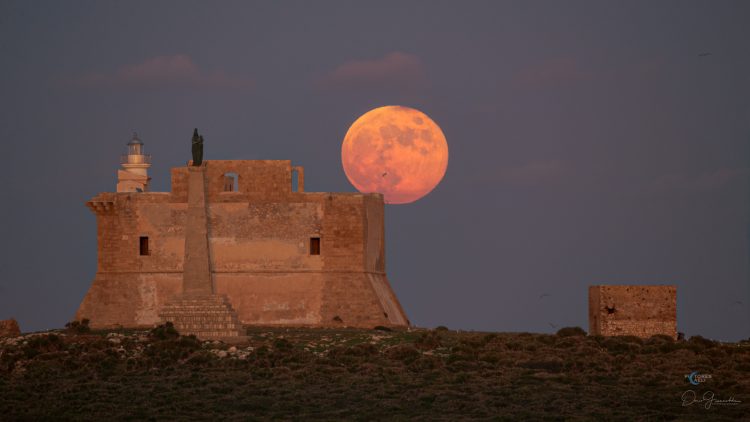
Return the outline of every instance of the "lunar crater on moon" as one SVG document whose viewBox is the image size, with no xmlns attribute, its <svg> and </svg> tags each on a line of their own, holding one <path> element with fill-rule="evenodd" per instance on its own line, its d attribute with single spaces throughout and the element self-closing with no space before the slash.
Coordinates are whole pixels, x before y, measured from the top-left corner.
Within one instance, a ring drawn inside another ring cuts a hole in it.
<svg viewBox="0 0 750 422">
<path fill-rule="evenodd" d="M 448 156 L 448 147 L 444 134 L 437 124 L 422 112 L 411 108 L 399 106 L 386 106 L 369 111 L 356 120 L 347 132 L 342 145 L 342 164 L 348 179 L 362 193 L 378 192 L 383 194 L 386 204 L 400 204 L 414 202 L 432 191 L 442 179 L 447 168 Z"/>
</svg>

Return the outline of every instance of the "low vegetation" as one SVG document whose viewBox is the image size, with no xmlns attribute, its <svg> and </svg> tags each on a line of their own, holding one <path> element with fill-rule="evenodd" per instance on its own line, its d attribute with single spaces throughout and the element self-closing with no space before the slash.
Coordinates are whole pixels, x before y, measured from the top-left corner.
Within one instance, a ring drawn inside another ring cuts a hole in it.
<svg viewBox="0 0 750 422">
<path fill-rule="evenodd" d="M 663 335 L 650 338 L 588 336 L 579 328 L 563 328 L 556 334 L 459 332 L 446 328 L 401 330 L 379 327 L 375 330 L 250 328 L 245 342 L 233 345 L 181 336 L 169 325 L 149 331 L 95 332 L 78 324 L 63 330 L 0 340 L 0 420 L 99 420 L 226 419 L 249 420 L 282 419 L 313 420 L 447 420 L 470 419 L 497 420 L 741 420 L 750 414 L 750 342 L 720 343 L 696 336 L 686 341 L 675 341 Z M 715 402 L 707 410 L 704 402 L 683 406 L 681 396 L 689 389 L 701 394 L 712 390 L 717 401 L 732 398 L 742 403 L 728 405 Z M 685 376 L 694 371 L 713 376 L 698 386 L 690 385 Z"/>
</svg>

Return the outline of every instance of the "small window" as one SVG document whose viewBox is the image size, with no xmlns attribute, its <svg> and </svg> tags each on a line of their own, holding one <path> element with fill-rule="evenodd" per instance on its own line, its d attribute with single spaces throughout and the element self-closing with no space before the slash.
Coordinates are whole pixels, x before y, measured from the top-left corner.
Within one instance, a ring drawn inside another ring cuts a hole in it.
<svg viewBox="0 0 750 422">
<path fill-rule="evenodd" d="M 235 173 L 226 173 L 224 175 L 223 184 L 224 182 L 223 191 L 226 192 L 238 192 L 238 175 Z"/>
<path fill-rule="evenodd" d="M 316 237 L 312 237 L 314 238 L 310 238 L 310 255 L 320 255 L 320 238 Z"/>
<path fill-rule="evenodd" d="M 139 246 L 140 250 L 140 254 L 141 256 L 150 255 L 149 249 L 149 245 L 148 241 L 149 241 L 148 237 L 144 236 L 141 236 L 140 239 Z"/>
</svg>

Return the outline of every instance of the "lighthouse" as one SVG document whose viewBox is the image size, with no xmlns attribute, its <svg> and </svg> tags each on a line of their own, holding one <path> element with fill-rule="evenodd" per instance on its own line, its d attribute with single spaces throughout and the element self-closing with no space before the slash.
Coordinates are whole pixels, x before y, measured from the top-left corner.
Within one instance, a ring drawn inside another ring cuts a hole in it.
<svg viewBox="0 0 750 422">
<path fill-rule="evenodd" d="M 148 190 L 148 184 L 150 180 L 148 176 L 148 169 L 151 165 L 151 156 L 144 154 L 143 143 L 138 137 L 135 132 L 132 138 L 127 145 L 128 149 L 126 155 L 121 156 L 121 161 L 122 169 L 118 169 L 118 175 L 117 192 L 144 192 Z"/>
</svg>

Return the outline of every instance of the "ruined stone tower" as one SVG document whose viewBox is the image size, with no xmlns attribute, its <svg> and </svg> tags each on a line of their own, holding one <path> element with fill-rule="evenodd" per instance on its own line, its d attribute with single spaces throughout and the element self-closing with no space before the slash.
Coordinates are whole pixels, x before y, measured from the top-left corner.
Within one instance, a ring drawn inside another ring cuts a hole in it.
<svg viewBox="0 0 750 422">
<path fill-rule="evenodd" d="M 676 286 L 670 285 L 591 285 L 589 289 L 589 334 L 609 336 L 622 335 L 630 335 L 642 337 L 649 337 L 656 334 L 668 335 L 673 338 L 677 339 L 676 312 Z"/>
<path fill-rule="evenodd" d="M 389 284 L 385 270 L 384 203 L 382 194 L 304 192 L 304 168 L 292 166 L 289 160 L 205 160 L 200 167 L 188 166 L 172 168 L 172 192 L 150 192 L 146 189 L 100 193 L 86 203 L 97 218 L 98 262 L 96 276 L 76 315 L 77 319 L 88 318 L 92 327 L 149 327 L 167 320 L 191 316 L 173 312 L 181 306 L 222 313 L 223 328 L 234 329 L 232 311 L 241 325 L 346 326 L 371 328 L 378 325 L 407 326 L 409 322 Z M 205 302 L 179 302 L 206 298 Z"/>
</svg>

